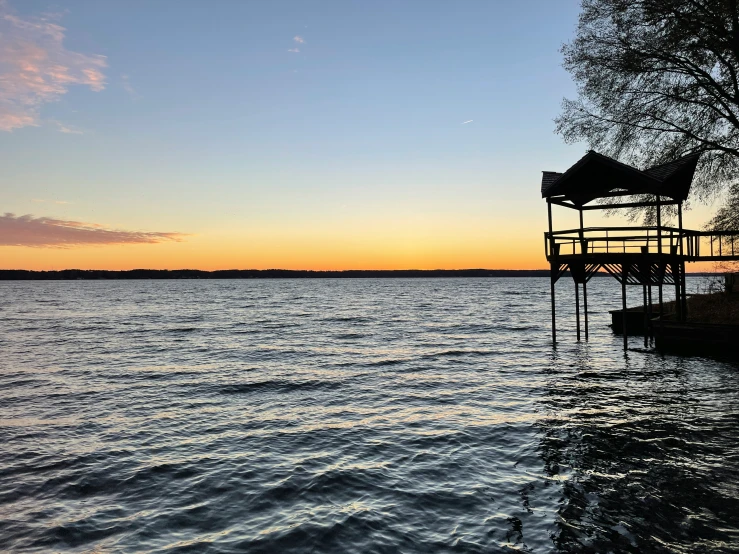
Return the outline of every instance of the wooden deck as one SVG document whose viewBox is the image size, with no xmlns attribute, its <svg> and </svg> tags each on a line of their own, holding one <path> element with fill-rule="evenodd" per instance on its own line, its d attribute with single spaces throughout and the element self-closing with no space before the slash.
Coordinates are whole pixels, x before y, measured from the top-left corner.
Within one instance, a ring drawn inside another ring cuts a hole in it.
<svg viewBox="0 0 739 554">
<path fill-rule="evenodd" d="M 639 227 L 595 227 L 560 230 L 544 233 L 546 256 L 551 268 L 552 323 L 553 337 L 556 342 L 554 285 L 568 269 L 575 284 L 577 336 L 580 340 L 580 286 L 582 290 L 586 340 L 588 336 L 587 283 L 601 268 L 617 279 L 622 287 L 621 327 L 629 328 L 627 320 L 642 317 L 641 327 L 651 333 L 648 321 L 654 313 L 663 313 L 663 287 L 667 285 L 675 288 L 675 319 L 685 322 L 687 311 L 686 262 L 739 261 L 739 231 L 717 232 L 690 230 L 665 226 L 644 226 Z M 642 311 L 640 316 L 629 313 L 626 309 L 626 286 L 642 286 L 644 306 L 649 306 L 648 313 Z M 652 289 L 657 291 L 657 303 L 653 304 Z M 624 346 L 626 349 L 626 336 L 624 332 Z"/>
</svg>

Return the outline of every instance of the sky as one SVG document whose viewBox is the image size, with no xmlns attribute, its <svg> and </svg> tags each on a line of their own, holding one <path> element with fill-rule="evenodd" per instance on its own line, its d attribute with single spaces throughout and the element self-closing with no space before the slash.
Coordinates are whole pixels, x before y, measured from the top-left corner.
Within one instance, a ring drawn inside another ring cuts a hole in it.
<svg viewBox="0 0 739 554">
<path fill-rule="evenodd" d="M 232 269 L 443 269 L 466 268 L 526 269 L 547 267 L 543 247 L 547 208 L 539 193 L 542 170 L 564 171 L 586 152 L 585 144 L 566 144 L 553 131 L 562 99 L 577 94 L 571 79 L 561 66 L 560 46 L 574 36 L 579 10 L 578 0 L 403 0 L 297 0 L 293 1 L 87 0 L 74 1 L 0 0 L 0 215 L 0 269 Z M 699 226 L 711 212 L 702 206 L 686 214 L 686 226 Z"/>
</svg>

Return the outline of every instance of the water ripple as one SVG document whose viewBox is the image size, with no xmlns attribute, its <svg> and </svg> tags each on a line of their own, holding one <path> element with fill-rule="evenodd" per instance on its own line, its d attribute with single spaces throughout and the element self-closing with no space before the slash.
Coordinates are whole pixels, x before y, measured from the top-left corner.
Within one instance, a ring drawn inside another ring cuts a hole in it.
<svg viewBox="0 0 739 554">
<path fill-rule="evenodd" d="M 547 279 L 297 280 L 50 282 L 0 282 L 0 352 L 0 547 L 15 552 L 510 552 L 733 552 L 739 542 L 739 374 L 735 364 L 699 358 L 661 357 L 635 340 L 626 356 L 607 327 L 609 311 L 620 304 L 618 284 L 604 277 L 589 285 L 591 341 L 575 343 L 569 287 L 559 292 L 561 344 L 554 350 L 549 341 L 549 283 Z"/>
</svg>

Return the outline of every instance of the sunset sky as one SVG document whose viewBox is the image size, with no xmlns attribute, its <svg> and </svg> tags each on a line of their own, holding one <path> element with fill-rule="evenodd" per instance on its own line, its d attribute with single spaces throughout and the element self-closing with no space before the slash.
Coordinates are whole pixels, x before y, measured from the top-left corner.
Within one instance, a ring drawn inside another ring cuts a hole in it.
<svg viewBox="0 0 739 554">
<path fill-rule="evenodd" d="M 224 1 L 148 0 L 74 1 L 0 0 L 0 214 L 0 267 L 5 269 L 256 268 L 327 269 L 542 268 L 546 207 L 539 194 L 541 170 L 563 171 L 585 153 L 586 145 L 566 145 L 552 130 L 563 97 L 576 95 L 570 77 L 561 67 L 560 45 L 573 37 L 579 9 L 578 0 L 480 1 Z M 685 225 L 699 226 L 709 214 L 708 207 L 689 212 Z"/>
</svg>

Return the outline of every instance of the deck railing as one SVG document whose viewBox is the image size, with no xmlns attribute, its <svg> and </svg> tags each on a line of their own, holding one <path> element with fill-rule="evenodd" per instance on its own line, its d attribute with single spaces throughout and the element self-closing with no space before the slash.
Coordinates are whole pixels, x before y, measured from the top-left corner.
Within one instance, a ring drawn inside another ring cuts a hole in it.
<svg viewBox="0 0 739 554">
<path fill-rule="evenodd" d="M 596 227 L 562 230 L 544 234 L 546 257 L 551 258 L 553 254 L 561 255 L 614 254 L 621 253 L 649 253 L 678 254 L 684 256 L 689 260 L 722 260 L 739 259 L 739 231 L 697 231 L 664 226 L 644 226 L 642 227 Z"/>
</svg>

